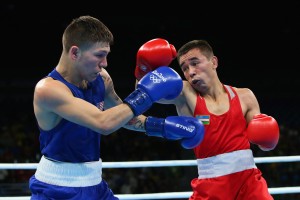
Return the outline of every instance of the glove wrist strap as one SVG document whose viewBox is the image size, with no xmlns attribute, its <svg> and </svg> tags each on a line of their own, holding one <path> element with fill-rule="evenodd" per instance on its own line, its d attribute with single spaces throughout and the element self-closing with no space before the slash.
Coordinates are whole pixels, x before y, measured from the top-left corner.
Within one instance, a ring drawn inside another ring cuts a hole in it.
<svg viewBox="0 0 300 200">
<path fill-rule="evenodd" d="M 164 127 L 165 119 L 161 118 L 158 118 L 149 116 L 149 117 L 146 118 L 145 125 L 146 133 L 149 137 L 150 136 L 164 137 L 163 132 L 164 134 Z"/>
<path fill-rule="evenodd" d="M 153 103 L 149 95 L 141 90 L 140 89 L 136 89 L 135 91 L 131 93 L 128 97 L 124 99 L 124 102 L 129 105 L 133 112 L 135 116 L 137 116 L 143 113 L 149 109 L 152 105 Z"/>
</svg>

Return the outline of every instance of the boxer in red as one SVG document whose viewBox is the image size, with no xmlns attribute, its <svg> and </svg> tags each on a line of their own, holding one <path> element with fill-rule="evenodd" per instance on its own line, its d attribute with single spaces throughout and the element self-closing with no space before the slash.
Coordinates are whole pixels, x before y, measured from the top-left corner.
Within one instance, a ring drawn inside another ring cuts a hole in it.
<svg viewBox="0 0 300 200">
<path fill-rule="evenodd" d="M 262 176 L 261 171 L 256 167 L 251 149 L 250 148 L 250 143 L 258 145 L 261 150 L 266 151 L 273 150 L 277 145 L 279 138 L 279 129 L 278 124 L 274 118 L 260 112 L 260 107 L 255 95 L 249 88 L 238 88 L 222 83 L 217 75 L 218 59 L 215 55 L 212 48 L 208 42 L 204 40 L 193 40 L 183 45 L 177 52 L 177 60 L 186 80 L 187 81 L 183 81 L 183 88 L 179 96 L 170 100 L 161 99 L 158 103 L 169 104 L 175 104 L 178 115 L 183 116 L 193 116 L 199 119 L 204 125 L 205 132 L 204 137 L 201 143 L 193 149 L 198 165 L 198 177 L 191 180 L 191 186 L 193 190 L 190 200 L 274 200 L 268 191 L 268 187 L 266 181 Z M 148 68 L 153 70 L 158 66 L 149 65 Z M 141 74 L 135 74 L 137 79 L 140 78 Z M 140 70 L 135 69 L 136 73 Z"/>
</svg>

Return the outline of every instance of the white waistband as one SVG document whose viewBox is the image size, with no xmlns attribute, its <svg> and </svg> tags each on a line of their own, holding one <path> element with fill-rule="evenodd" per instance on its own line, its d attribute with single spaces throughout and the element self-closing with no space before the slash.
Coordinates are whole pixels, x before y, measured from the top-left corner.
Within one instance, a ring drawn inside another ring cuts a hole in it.
<svg viewBox="0 0 300 200">
<path fill-rule="evenodd" d="M 47 159 L 43 156 L 40 161 L 38 165 L 37 169 L 35 173 L 35 177 L 40 181 L 50 184 L 59 186 L 76 187 L 84 187 L 91 186 L 99 184 L 102 180 L 102 163 L 101 158 L 98 162 L 76 163 L 72 163 L 60 162 L 52 161 Z"/>
<path fill-rule="evenodd" d="M 201 159 L 197 159 L 198 171 L 198 178 L 200 179 L 217 177 L 242 171 L 247 169 L 256 168 L 257 168 L 255 164 L 253 155 L 251 150 L 249 149 L 247 150 L 240 150 L 228 153 L 226 153 L 207 158 Z"/>
</svg>

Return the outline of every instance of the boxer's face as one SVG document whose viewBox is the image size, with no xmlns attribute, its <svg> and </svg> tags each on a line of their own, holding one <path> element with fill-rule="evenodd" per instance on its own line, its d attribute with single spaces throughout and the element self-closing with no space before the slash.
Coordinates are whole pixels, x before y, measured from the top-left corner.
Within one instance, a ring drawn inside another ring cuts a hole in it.
<svg viewBox="0 0 300 200">
<path fill-rule="evenodd" d="M 204 86 L 209 81 L 210 77 L 210 71 L 212 68 L 212 62 L 207 57 L 203 55 L 199 49 L 192 49 L 180 57 L 179 62 L 180 65 L 184 75 L 186 79 L 192 86 L 196 88 Z"/>
<path fill-rule="evenodd" d="M 110 45 L 107 43 L 96 43 L 96 44 L 92 46 L 92 47 L 80 52 L 77 61 L 78 68 L 80 72 L 81 78 L 87 81 L 91 81 L 95 80 L 103 68 L 107 67 L 108 63 L 107 61 L 107 57 L 110 51 Z"/>
</svg>

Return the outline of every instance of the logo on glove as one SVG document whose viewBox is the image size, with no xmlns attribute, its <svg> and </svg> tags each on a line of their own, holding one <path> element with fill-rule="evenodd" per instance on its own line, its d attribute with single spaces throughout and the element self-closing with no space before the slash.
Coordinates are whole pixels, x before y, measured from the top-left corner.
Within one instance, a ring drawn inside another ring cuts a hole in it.
<svg viewBox="0 0 300 200">
<path fill-rule="evenodd" d="M 151 75 L 150 76 L 150 80 L 154 81 L 152 82 L 155 83 L 160 83 L 162 79 L 163 83 L 164 82 L 168 81 L 166 79 L 162 74 L 163 73 L 158 73 L 157 70 L 155 70 L 151 72 L 153 73 L 151 74 L 154 74 L 154 75 Z M 157 76 L 153 76 L 155 75 L 156 75 Z"/>
<path fill-rule="evenodd" d="M 195 127 L 191 128 L 193 127 L 190 127 L 184 126 L 180 124 L 176 124 L 176 128 L 177 127 L 181 129 L 185 130 L 192 133 L 195 129 Z"/>
</svg>

